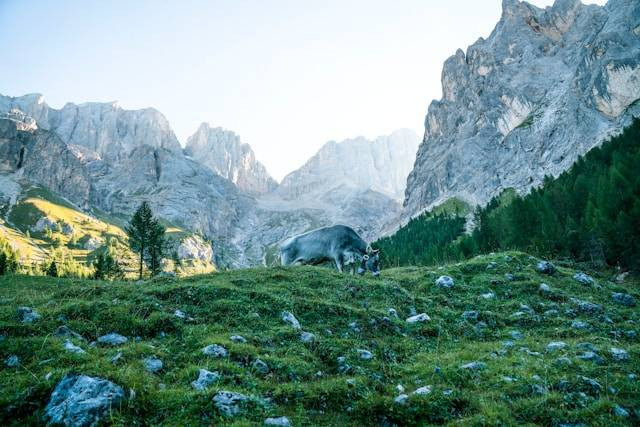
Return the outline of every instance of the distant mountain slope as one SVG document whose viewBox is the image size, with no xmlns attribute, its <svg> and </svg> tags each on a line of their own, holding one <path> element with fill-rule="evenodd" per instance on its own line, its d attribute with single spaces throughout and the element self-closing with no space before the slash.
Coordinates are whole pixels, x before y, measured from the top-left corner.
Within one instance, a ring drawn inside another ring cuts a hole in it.
<svg viewBox="0 0 640 427">
<path fill-rule="evenodd" d="M 359 137 L 339 142 L 331 141 L 326 144 L 300 168 L 286 176 L 282 181 L 276 192 L 280 196 L 287 201 L 301 198 L 314 199 L 319 194 L 324 194 L 335 188 L 343 186 L 359 190 L 371 190 L 384 194 L 393 199 L 401 200 L 404 193 L 407 176 L 413 165 L 419 141 L 418 136 L 411 130 L 404 129 L 396 131 L 389 135 L 381 136 L 372 141 Z"/>
<path fill-rule="evenodd" d="M 403 214 L 405 220 L 456 195 L 472 204 L 484 204 L 507 187 L 523 191 L 541 183 L 545 175 L 557 175 L 568 168 L 580 155 L 629 124 L 633 116 L 640 116 L 640 23 L 640 3 L 636 0 L 610 0 L 606 6 L 584 5 L 577 0 L 557 0 L 553 6 L 543 9 L 515 0 L 504 0 L 502 17 L 487 40 L 481 38 L 464 52 L 459 50 L 445 62 L 442 74 L 443 99 L 431 103 L 425 122 L 424 140 L 419 148 L 414 168 L 408 177 Z"/>
<path fill-rule="evenodd" d="M 234 183 L 239 188 L 247 193 L 256 195 L 274 190 L 277 186 L 277 182 L 269 175 L 265 167 L 255 159 L 255 154 L 249 145 L 241 143 L 240 137 L 233 132 L 219 128 L 211 128 L 208 123 L 202 123 L 194 135 L 188 138 L 185 150 L 186 154 L 218 174 Z"/>
</svg>

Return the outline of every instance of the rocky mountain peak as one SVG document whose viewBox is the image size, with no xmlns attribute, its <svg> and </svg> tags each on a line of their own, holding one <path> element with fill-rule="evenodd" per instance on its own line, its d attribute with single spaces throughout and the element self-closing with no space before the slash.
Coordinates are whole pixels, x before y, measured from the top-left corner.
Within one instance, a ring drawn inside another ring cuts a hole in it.
<svg viewBox="0 0 640 427">
<path fill-rule="evenodd" d="M 404 204 L 404 219 L 456 196 L 474 204 L 483 204 L 507 187 L 523 192 L 541 183 L 545 175 L 558 175 L 569 167 L 581 155 L 630 123 L 631 118 L 640 114 L 640 5 L 637 1 L 610 0 L 606 6 L 584 5 L 578 0 L 557 0 L 553 6 L 543 9 L 515 0 L 504 0 L 502 17 L 487 40 L 481 38 L 464 52 L 460 49 L 444 63 L 442 75 L 443 97 L 430 104 L 425 120 L 425 135 L 417 155 L 415 166 L 408 178 Z"/>
<path fill-rule="evenodd" d="M 207 123 L 202 123 L 194 135 L 188 138 L 184 153 L 206 166 L 219 175 L 231 181 L 244 191 L 256 195 L 271 191 L 277 187 L 277 183 L 268 173 L 265 167 L 256 160 L 254 152 L 248 144 L 242 143 L 239 136 L 233 132 L 219 127 L 213 128 Z"/>
</svg>

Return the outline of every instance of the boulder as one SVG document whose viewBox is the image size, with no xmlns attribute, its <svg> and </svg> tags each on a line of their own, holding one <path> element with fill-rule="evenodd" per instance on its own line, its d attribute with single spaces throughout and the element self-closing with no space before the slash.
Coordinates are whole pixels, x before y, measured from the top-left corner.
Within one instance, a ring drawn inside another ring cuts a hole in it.
<svg viewBox="0 0 640 427">
<path fill-rule="evenodd" d="M 221 375 L 217 372 L 212 372 L 205 369 L 199 369 L 199 374 L 198 379 L 191 382 L 191 386 L 197 390 L 204 390 L 212 384 L 220 379 Z"/>
<path fill-rule="evenodd" d="M 394 403 L 401 405 L 405 405 L 406 404 L 409 397 L 407 394 L 400 394 L 394 399 Z"/>
<path fill-rule="evenodd" d="M 313 333 L 307 332 L 302 332 L 300 336 L 300 340 L 304 343 L 311 343 L 315 341 L 315 336 Z"/>
<path fill-rule="evenodd" d="M 248 397 L 240 393 L 233 392 L 229 391 L 221 390 L 213 397 L 214 406 L 225 416 L 229 417 L 237 415 L 241 413 L 248 399 Z"/>
<path fill-rule="evenodd" d="M 232 342 L 239 343 L 246 343 L 247 341 L 243 336 L 237 335 L 232 335 L 230 338 Z"/>
<path fill-rule="evenodd" d="M 613 293 L 612 296 L 612 300 L 616 303 L 624 306 L 631 307 L 635 306 L 636 304 L 635 298 L 632 295 L 624 293 Z"/>
<path fill-rule="evenodd" d="M 448 276 L 441 276 L 435 281 L 435 285 L 441 288 L 446 288 L 444 289 L 452 288 L 454 285 L 454 280 L 452 277 Z"/>
<path fill-rule="evenodd" d="M 266 375 L 269 371 L 269 367 L 266 362 L 265 362 L 258 358 L 252 363 L 253 368 L 261 374 Z"/>
<path fill-rule="evenodd" d="M 431 320 L 429 316 L 425 313 L 421 313 L 410 317 L 406 319 L 406 322 L 410 324 L 417 323 L 419 323 Z"/>
<path fill-rule="evenodd" d="M 45 216 L 38 219 L 35 225 L 31 227 L 31 231 L 38 232 L 43 232 L 47 229 L 54 231 L 59 231 L 59 226 L 57 222 L 53 219 Z"/>
<path fill-rule="evenodd" d="M 301 326 L 299 322 L 296 318 L 292 313 L 287 311 L 283 311 L 281 315 L 282 320 L 286 323 L 290 324 L 293 328 L 297 329 L 301 329 Z"/>
<path fill-rule="evenodd" d="M 363 360 L 369 360 L 373 359 L 373 355 L 370 351 L 363 349 L 358 349 L 356 350 L 359 358 Z"/>
<path fill-rule="evenodd" d="M 202 349 L 202 353 L 207 356 L 215 357 L 219 358 L 226 357 L 228 356 L 228 352 L 226 348 L 220 345 L 216 344 L 211 344 Z"/>
<path fill-rule="evenodd" d="M 45 416 L 51 424 L 61 424 L 67 426 L 96 426 L 105 415 L 117 408 L 125 398 L 124 390 L 116 384 L 105 379 L 83 375 L 67 374 L 56 386 L 45 409 Z"/>
<path fill-rule="evenodd" d="M 629 360 L 629 355 L 627 351 L 623 349 L 619 348 L 612 347 L 611 349 L 610 347 L 610 353 L 613 359 L 617 361 L 625 361 Z"/>
<path fill-rule="evenodd" d="M 551 289 L 549 285 L 545 283 L 541 283 L 539 286 L 539 291 L 544 294 L 550 293 L 551 291 Z"/>
<path fill-rule="evenodd" d="M 150 357 L 143 360 L 144 366 L 147 371 L 151 373 L 157 373 L 163 369 L 163 362 L 159 359 L 155 357 Z"/>
<path fill-rule="evenodd" d="M 124 336 L 114 332 L 101 336 L 97 340 L 97 342 L 102 345 L 113 346 L 121 345 L 127 342 L 128 338 Z"/>
<path fill-rule="evenodd" d="M 536 266 L 536 271 L 542 274 L 553 275 L 551 274 L 555 273 L 556 269 L 555 265 L 549 261 L 539 261 Z"/>
<path fill-rule="evenodd" d="M 593 285 L 595 284 L 595 280 L 590 276 L 582 272 L 578 272 L 573 275 L 573 279 L 579 283 L 583 285 Z"/>
<path fill-rule="evenodd" d="M 566 342 L 560 341 L 555 341 L 557 342 L 552 342 L 548 344 L 546 348 L 548 352 L 553 352 L 559 350 L 565 349 L 567 346 Z"/>
<path fill-rule="evenodd" d="M 282 417 L 274 417 L 266 418 L 264 422 L 264 425 L 277 426 L 284 427 L 288 427 L 292 426 L 288 418 L 284 416 L 280 416 Z"/>
<path fill-rule="evenodd" d="M 18 317 L 21 323 L 26 324 L 34 323 L 41 318 L 40 314 L 36 310 L 32 308 L 23 306 L 18 308 L 17 311 Z"/>
<path fill-rule="evenodd" d="M 69 352 L 77 354 L 83 354 L 86 352 L 80 347 L 75 345 L 67 339 L 64 344 L 64 349 L 68 351 Z"/>
</svg>

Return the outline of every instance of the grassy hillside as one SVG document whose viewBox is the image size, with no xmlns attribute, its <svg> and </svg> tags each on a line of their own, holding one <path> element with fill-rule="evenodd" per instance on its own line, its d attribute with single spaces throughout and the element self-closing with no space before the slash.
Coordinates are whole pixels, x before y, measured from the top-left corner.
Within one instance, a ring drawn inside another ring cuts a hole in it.
<svg viewBox="0 0 640 427">
<path fill-rule="evenodd" d="M 54 258 L 61 265 L 63 274 L 87 276 L 92 272 L 91 265 L 97 255 L 109 248 L 132 278 L 137 270 L 137 257 L 129 248 L 124 227 L 127 221 L 98 211 L 88 214 L 56 194 L 42 187 L 31 187 L 24 190 L 15 205 L 11 206 L 5 220 L 0 219 L 0 237 L 10 242 L 21 258 L 20 264 L 24 267 L 38 267 Z M 163 222 L 167 229 L 166 237 L 169 243 L 167 269 L 171 270 L 183 275 L 212 272 L 216 270 L 212 263 L 193 259 L 181 260 L 180 265 L 176 266 L 171 254 L 182 240 L 194 235 L 169 223 Z M 36 225 L 44 218 L 51 224 L 44 229 Z"/>
<path fill-rule="evenodd" d="M 0 425 L 26 425 L 40 423 L 44 408 L 56 383 L 70 371 L 107 378 L 123 387 L 130 398 L 106 420 L 113 424 L 210 425 L 215 424 L 260 425 L 267 416 L 287 416 L 293 425 L 450 424 L 468 425 L 585 423 L 589 425 L 622 425 L 640 422 L 638 308 L 620 305 L 611 300 L 614 292 L 630 293 L 638 300 L 639 279 L 627 277 L 623 283 L 615 283 L 610 272 L 589 272 L 597 283 L 583 286 L 574 279 L 574 266 L 562 265 L 552 277 L 535 271 L 536 259 L 521 253 L 501 253 L 443 267 L 412 267 L 384 270 L 380 279 L 344 276 L 328 269 L 308 267 L 240 270 L 180 279 L 158 279 L 137 284 L 14 276 L 0 277 L 0 358 L 17 355 L 21 365 L 0 369 Z M 211 401 L 218 390 L 231 390 L 256 398 L 242 414 L 230 419 L 222 417 Z M 63 349 L 63 340 L 52 335 L 60 325 L 66 325 L 87 340 L 73 339 L 87 354 L 72 354 Z M 189 384 L 197 378 L 199 367 L 219 372 L 223 377 L 205 391 L 195 391 Z M 314 343 L 302 343 L 299 332 L 281 320 L 282 310 L 293 312 L 304 330 L 316 334 Z M 128 343 L 111 349 L 88 344 L 113 331 L 129 337 Z M 16 311 L 19 306 L 31 306 L 43 316 L 31 325 L 19 323 Z M 209 344 L 223 345 L 230 353 L 226 358 L 209 358 L 200 351 Z M 146 372 L 142 359 L 157 356 L 165 365 L 158 374 Z M 439 275 L 451 275 L 456 283 L 450 290 L 433 285 Z M 404 321 L 413 312 L 429 314 L 431 320 L 413 325 Z M 611 347 L 626 350 L 630 359 L 618 362 L 610 352 Z M 393 403 L 401 385 L 409 396 L 404 404 Z M 268 373 L 261 373 L 252 365 L 259 358 L 268 365 Z M 373 360 L 360 359 L 357 349 L 370 350 Z M 587 351 L 594 351 L 601 360 L 581 360 Z M 413 390 L 430 385 L 429 394 L 412 395 Z M 478 361 L 484 369 L 470 370 L 461 366 Z M 561 340 L 567 346 L 554 350 L 546 346 Z M 231 335 L 243 335 L 247 343 L 232 342 Z M 182 310 L 192 320 L 175 317 L 174 310 Z M 110 359 L 122 351 L 120 362 L 113 364 Z M 542 282 L 549 285 L 550 291 L 539 290 Z M 399 319 L 388 313 L 391 307 L 397 311 Z"/>
</svg>

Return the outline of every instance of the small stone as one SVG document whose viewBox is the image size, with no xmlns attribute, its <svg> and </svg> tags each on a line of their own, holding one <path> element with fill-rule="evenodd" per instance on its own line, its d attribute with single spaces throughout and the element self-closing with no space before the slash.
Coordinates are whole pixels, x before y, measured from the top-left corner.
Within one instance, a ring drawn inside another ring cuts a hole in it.
<svg viewBox="0 0 640 427">
<path fill-rule="evenodd" d="M 282 320 L 286 323 L 290 324 L 293 328 L 297 329 L 301 329 L 301 326 L 299 322 L 296 318 L 292 313 L 287 311 L 283 311 L 281 315 Z"/>
<path fill-rule="evenodd" d="M 596 380 L 586 377 L 582 376 L 581 378 L 583 382 L 589 386 L 594 390 L 592 391 L 599 391 L 603 388 L 602 387 Z"/>
<path fill-rule="evenodd" d="M 412 394 L 417 395 L 426 395 L 431 393 L 432 391 L 432 387 L 430 386 L 424 386 L 415 390 Z"/>
<path fill-rule="evenodd" d="M 545 283 L 541 283 L 539 286 L 539 291 L 542 293 L 550 293 L 551 291 L 551 289 L 549 285 Z"/>
<path fill-rule="evenodd" d="M 274 417 L 266 418 L 264 422 L 264 425 L 277 426 L 284 427 L 288 427 L 292 426 L 288 418 L 284 416 L 280 416 L 282 417 Z"/>
<path fill-rule="evenodd" d="M 520 340 L 524 339 L 524 337 L 522 333 L 518 331 L 511 331 L 509 334 L 513 340 Z"/>
<path fill-rule="evenodd" d="M 145 358 L 143 361 L 146 370 L 151 373 L 156 373 L 162 370 L 163 368 L 163 363 L 160 359 L 153 357 L 149 357 L 151 358 Z"/>
<path fill-rule="evenodd" d="M 466 370 L 477 371 L 482 370 L 486 368 L 486 364 L 482 362 L 476 361 L 462 365 L 460 368 Z"/>
<path fill-rule="evenodd" d="M 435 285 L 441 288 L 452 288 L 454 285 L 454 279 L 449 276 L 441 276 L 435 281 Z"/>
<path fill-rule="evenodd" d="M 404 386 L 403 386 L 399 384 L 395 387 L 395 388 L 398 393 L 404 393 L 405 391 L 405 390 Z"/>
<path fill-rule="evenodd" d="M 478 318 L 478 312 L 474 310 L 470 310 L 462 313 L 461 317 L 466 320 L 477 320 Z"/>
<path fill-rule="evenodd" d="M 632 307 L 636 305 L 636 303 L 635 299 L 632 295 L 624 293 L 613 293 L 612 296 L 612 300 L 617 303 L 624 306 Z"/>
<path fill-rule="evenodd" d="M 397 311 L 393 308 L 389 308 L 388 311 L 388 315 L 392 317 L 398 318 L 399 317 Z"/>
<path fill-rule="evenodd" d="M 360 328 L 358 326 L 357 321 L 356 323 L 355 321 L 348 324 L 349 328 L 354 332 L 358 333 L 360 332 Z"/>
<path fill-rule="evenodd" d="M 573 279 L 577 281 L 579 283 L 583 285 L 593 285 L 595 284 L 595 280 L 590 276 L 582 272 L 578 272 L 573 275 Z"/>
<path fill-rule="evenodd" d="M 579 330 L 588 329 L 590 325 L 585 322 L 578 320 L 574 320 L 571 325 L 572 328 L 575 329 Z"/>
<path fill-rule="evenodd" d="M 592 351 L 587 351 L 577 356 L 580 359 L 585 361 L 589 361 L 593 362 L 597 364 L 602 364 L 605 360 L 596 353 Z"/>
<path fill-rule="evenodd" d="M 240 414 L 243 410 L 244 405 L 248 399 L 248 397 L 240 393 L 222 390 L 217 392 L 213 399 L 214 404 L 219 411 L 224 415 L 230 417 Z"/>
<path fill-rule="evenodd" d="M 311 343 L 315 341 L 315 336 L 313 333 L 307 332 L 302 332 L 300 336 L 300 341 L 302 341 L 304 343 Z"/>
<path fill-rule="evenodd" d="M 512 383 L 518 381 L 514 378 L 509 376 L 503 376 L 502 379 L 503 381 L 508 383 Z"/>
<path fill-rule="evenodd" d="M 98 343 L 104 345 L 115 346 L 123 344 L 127 342 L 128 338 L 117 333 L 113 332 L 106 335 L 100 336 L 97 340 Z"/>
<path fill-rule="evenodd" d="M 577 349 L 582 350 L 586 350 L 590 351 L 595 352 L 597 351 L 597 347 L 593 344 L 589 342 L 581 342 L 583 343 L 579 343 L 576 345 Z"/>
<path fill-rule="evenodd" d="M 120 361 L 123 355 L 123 354 L 120 350 L 118 353 L 111 358 L 111 363 L 116 364 Z"/>
<path fill-rule="evenodd" d="M 610 347 L 610 353 L 615 361 L 625 361 L 629 360 L 629 355 L 627 351 L 623 349 L 619 348 L 612 347 L 611 349 Z"/>
<path fill-rule="evenodd" d="M 20 360 L 18 356 L 16 355 L 9 355 L 5 360 L 5 362 L 6 366 L 11 367 L 15 367 L 19 366 L 20 362 Z"/>
<path fill-rule="evenodd" d="M 425 313 L 421 313 L 410 317 L 406 319 L 406 322 L 411 324 L 415 323 L 419 323 L 431 320 L 429 316 Z"/>
<path fill-rule="evenodd" d="M 625 272 L 618 274 L 615 279 L 617 283 L 624 283 L 624 282 L 629 274 L 629 272 Z"/>
<path fill-rule="evenodd" d="M 351 387 L 355 387 L 356 385 L 356 380 L 352 378 L 350 378 L 346 380 L 346 384 L 350 386 Z"/>
<path fill-rule="evenodd" d="M 551 275 L 552 274 L 556 271 L 554 264 L 548 261 L 539 261 L 537 264 L 536 269 L 539 273 Z"/>
<path fill-rule="evenodd" d="M 549 309 L 551 310 L 546 310 L 543 314 L 548 317 L 557 316 L 559 316 L 559 311 L 555 309 Z"/>
<path fill-rule="evenodd" d="M 572 363 L 571 359 L 569 357 L 563 356 L 561 357 L 560 357 L 555 360 L 555 364 L 558 366 L 564 366 L 562 367 L 570 366 Z"/>
<path fill-rule="evenodd" d="M 80 347 L 75 345 L 67 339 L 64 344 L 64 349 L 72 353 L 79 354 L 83 354 L 86 352 Z"/>
<path fill-rule="evenodd" d="M 30 324 L 35 322 L 41 318 L 40 314 L 34 309 L 29 307 L 18 307 L 17 311 L 20 322 L 24 324 Z"/>
<path fill-rule="evenodd" d="M 85 341 L 85 338 L 80 335 L 72 330 L 67 326 L 66 325 L 62 325 L 55 330 L 54 335 L 55 336 L 59 338 L 72 338 L 80 340 Z"/>
<path fill-rule="evenodd" d="M 67 374 L 56 386 L 45 409 L 45 416 L 51 424 L 71 426 L 96 426 L 102 418 L 117 408 L 125 398 L 124 390 L 114 383 L 105 379 L 83 375 Z"/>
<path fill-rule="evenodd" d="M 395 404 L 404 405 L 406 404 L 409 397 L 407 394 L 401 394 L 395 398 L 394 401 Z"/>
<path fill-rule="evenodd" d="M 269 372 L 269 368 L 267 364 L 265 362 L 258 358 L 259 359 L 256 359 L 252 365 L 255 370 L 264 375 L 265 375 Z"/>
<path fill-rule="evenodd" d="M 246 343 L 247 341 L 243 336 L 237 335 L 232 335 L 230 338 L 232 342 L 239 343 Z"/>
<path fill-rule="evenodd" d="M 613 412 L 616 416 L 624 418 L 628 418 L 630 415 L 628 411 L 622 407 L 618 405 L 615 405 L 614 409 L 613 407 Z"/>
<path fill-rule="evenodd" d="M 548 344 L 546 348 L 548 350 L 547 351 L 551 352 L 564 349 L 567 345 L 566 343 L 561 341 L 556 341 L 558 342 L 552 342 Z"/>
<path fill-rule="evenodd" d="M 228 356 L 228 352 L 226 348 L 220 345 L 216 344 L 211 344 L 202 349 L 202 353 L 208 356 L 215 357 L 226 357 Z"/>
<path fill-rule="evenodd" d="M 217 381 L 221 378 L 220 374 L 217 372 L 212 372 L 205 369 L 199 369 L 199 375 L 197 380 L 191 382 L 191 384 L 194 389 L 202 391 L 209 387 L 212 384 Z"/>
<path fill-rule="evenodd" d="M 531 386 L 532 392 L 533 394 L 544 395 L 548 393 L 548 392 L 547 388 L 539 384 L 535 384 Z"/>
<path fill-rule="evenodd" d="M 363 360 L 369 360 L 373 359 L 373 355 L 370 351 L 362 349 L 358 349 L 356 350 L 359 358 Z"/>
<path fill-rule="evenodd" d="M 511 273 L 506 273 L 504 276 L 507 281 L 513 281 L 515 280 L 515 276 Z"/>
<path fill-rule="evenodd" d="M 491 262 L 486 266 L 486 270 L 492 270 L 496 268 L 497 267 L 497 263 L 493 262 Z"/>
<path fill-rule="evenodd" d="M 482 299 L 491 299 L 495 298 L 495 293 L 491 292 L 487 292 L 480 295 Z"/>
</svg>

